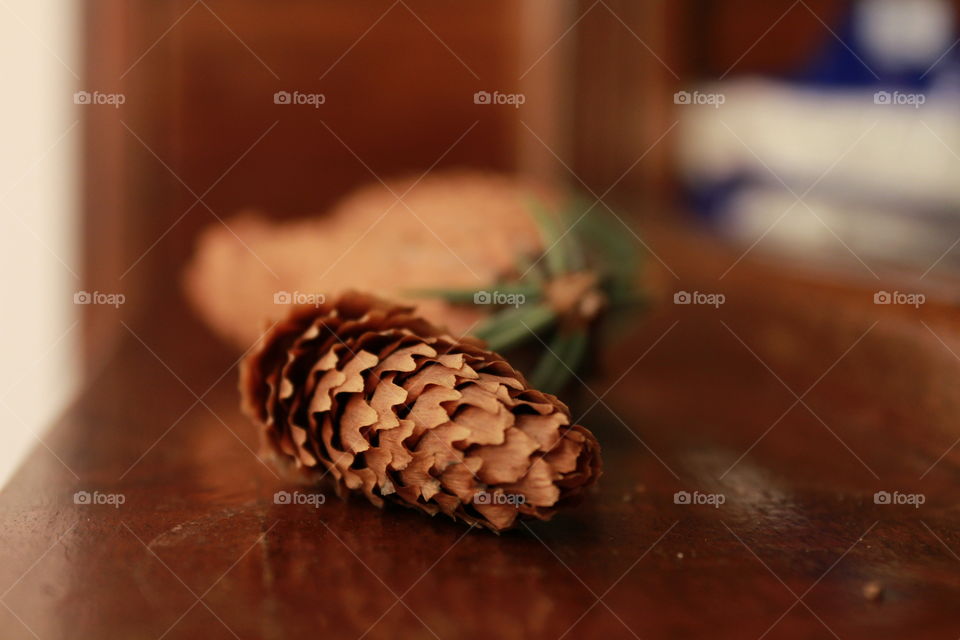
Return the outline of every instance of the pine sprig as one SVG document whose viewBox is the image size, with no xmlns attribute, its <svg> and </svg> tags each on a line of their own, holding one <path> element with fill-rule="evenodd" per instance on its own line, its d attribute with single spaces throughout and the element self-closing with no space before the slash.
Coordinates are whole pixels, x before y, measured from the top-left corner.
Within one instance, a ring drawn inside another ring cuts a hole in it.
<svg viewBox="0 0 960 640">
<path fill-rule="evenodd" d="M 638 308 L 644 302 L 637 286 L 639 259 L 638 252 L 618 220 L 612 220 L 580 198 L 575 198 L 563 212 L 551 212 L 539 200 L 531 200 L 529 210 L 537 223 L 544 249 L 539 256 L 522 255 L 518 260 L 516 275 L 480 289 L 435 289 L 416 291 L 414 295 L 437 298 L 459 305 L 497 303 L 491 297 L 514 300 L 514 306 L 494 304 L 489 316 L 473 330 L 476 336 L 485 340 L 492 350 L 504 353 L 533 344 L 542 352 L 530 376 L 531 384 L 545 392 L 557 393 L 579 374 L 586 361 L 595 327 L 601 318 Z"/>
</svg>

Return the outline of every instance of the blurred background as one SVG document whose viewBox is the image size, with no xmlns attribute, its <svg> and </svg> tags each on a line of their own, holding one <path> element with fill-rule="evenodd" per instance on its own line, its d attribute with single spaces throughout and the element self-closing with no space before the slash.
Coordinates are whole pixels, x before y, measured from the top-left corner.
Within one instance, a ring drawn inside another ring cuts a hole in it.
<svg viewBox="0 0 960 640">
<path fill-rule="evenodd" d="M 94 2 L 0 0 L 0 74 L 7 88 L 0 154 L 0 183 L 3 316 L 0 411 L 4 412 L 0 477 L 6 479 L 24 453 L 134 328 L 165 360 L 197 353 L 207 335 L 184 301 L 179 278 L 202 230 L 246 209 L 259 209 L 278 221 L 320 215 L 341 197 L 371 180 L 452 168 L 479 168 L 556 182 L 587 193 L 621 214 L 632 234 L 661 228 L 714 238 L 740 256 L 714 275 L 720 281 L 746 256 L 806 263 L 825 279 L 875 280 L 880 265 L 931 280 L 958 268 L 960 225 L 960 81 L 957 3 L 946 0 L 785 0 L 581 1 L 497 0 L 452 3 L 432 0 L 254 2 L 250 0 L 98 0 Z M 658 248 L 655 232 L 636 247 L 670 272 L 669 249 Z"/>
</svg>

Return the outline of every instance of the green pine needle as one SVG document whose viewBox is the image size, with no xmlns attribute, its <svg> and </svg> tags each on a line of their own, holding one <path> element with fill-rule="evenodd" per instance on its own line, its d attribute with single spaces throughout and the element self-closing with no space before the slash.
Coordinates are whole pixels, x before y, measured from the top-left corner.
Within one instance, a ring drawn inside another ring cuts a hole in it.
<svg viewBox="0 0 960 640">
<path fill-rule="evenodd" d="M 562 390 L 580 368 L 586 355 L 589 341 L 587 331 L 583 330 L 578 330 L 571 333 L 558 333 L 552 340 L 548 351 L 543 354 L 530 378 L 531 386 L 547 393 L 556 394 Z"/>
<path fill-rule="evenodd" d="M 557 319 L 556 313 L 549 307 L 542 305 L 532 305 L 503 311 L 494 315 L 475 330 L 474 334 L 487 342 L 489 349 L 496 352 L 504 351 L 523 343 L 532 338 L 531 332 L 538 333 L 552 325 Z"/>
<path fill-rule="evenodd" d="M 550 274 L 557 275 L 568 272 L 571 266 L 570 243 L 568 239 L 569 233 L 565 233 L 559 229 L 557 217 L 549 212 L 539 200 L 531 200 L 530 210 L 538 225 L 545 252 L 543 258 Z"/>
</svg>

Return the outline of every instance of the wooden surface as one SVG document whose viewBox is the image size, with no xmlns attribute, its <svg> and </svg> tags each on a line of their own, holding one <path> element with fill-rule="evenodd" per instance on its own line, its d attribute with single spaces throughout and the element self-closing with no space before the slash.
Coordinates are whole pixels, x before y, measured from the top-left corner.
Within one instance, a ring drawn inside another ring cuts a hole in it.
<svg viewBox="0 0 960 640">
<path fill-rule="evenodd" d="M 200 326 L 186 319 L 129 324 L 117 353 L 1 494 L 0 635 L 4 638 L 435 638 L 952 638 L 960 635 L 960 545 L 956 449 L 935 463 L 957 439 L 959 330 L 951 301 L 936 294 L 919 310 L 872 305 L 874 285 L 815 285 L 798 276 L 746 262 L 718 281 L 731 256 L 655 243 L 680 280 L 660 271 L 661 304 L 610 357 L 604 377 L 590 382 L 602 402 L 585 390 L 568 398 L 604 446 L 606 472 L 596 493 L 575 510 L 500 537 L 401 509 L 376 510 L 363 501 L 328 498 L 322 506 L 273 504 L 273 492 L 284 487 L 253 454 L 255 432 L 237 411 L 235 356 L 217 345 Z M 673 290 L 724 291 L 728 301 L 719 308 L 670 304 Z M 879 490 L 924 494 L 920 507 L 874 504 Z M 681 490 L 724 495 L 722 506 L 675 504 L 674 493 Z M 74 504 L 74 491 L 123 494 L 121 506 Z"/>
</svg>

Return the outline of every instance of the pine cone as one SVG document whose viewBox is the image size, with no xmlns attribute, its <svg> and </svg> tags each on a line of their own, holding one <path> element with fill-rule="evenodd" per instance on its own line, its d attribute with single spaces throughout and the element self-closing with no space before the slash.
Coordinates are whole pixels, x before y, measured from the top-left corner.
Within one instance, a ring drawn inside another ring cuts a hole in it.
<svg viewBox="0 0 960 640">
<path fill-rule="evenodd" d="M 412 296 L 411 292 L 431 288 L 460 288 L 495 282 L 514 269 L 521 258 L 538 254 L 544 247 L 536 220 L 529 214 L 531 198 L 558 208 L 563 199 L 553 189 L 536 182 L 493 173 L 454 170 L 433 172 L 423 179 L 413 176 L 388 181 L 389 189 L 377 181 L 352 191 L 326 213 L 284 223 L 268 215 L 245 212 L 228 219 L 228 227 L 215 222 L 199 236 L 195 252 L 184 272 L 184 289 L 196 312 L 213 330 L 243 352 L 257 339 L 262 319 L 278 320 L 286 316 L 287 306 L 274 304 L 274 294 L 279 290 L 332 294 L 356 288 L 417 306 L 423 316 L 459 333 L 467 330 L 483 317 L 482 309 L 457 306 L 439 300 Z M 403 204 L 398 204 L 396 194 L 403 193 Z M 481 233 L 487 242 L 475 242 Z"/>
<path fill-rule="evenodd" d="M 294 310 L 288 318 L 275 325 L 241 366 L 241 388 L 244 411 L 259 425 L 265 451 L 315 480 L 328 474 L 336 480 L 338 491 L 362 491 L 371 503 L 381 507 L 386 500 L 434 514 L 438 512 L 498 531 L 512 527 L 520 516 L 549 519 L 557 507 L 582 493 L 600 474 L 599 444 L 591 433 L 579 425 L 570 425 L 569 409 L 555 397 L 529 388 L 524 378 L 499 355 L 484 349 L 481 341 L 454 338 L 417 316 L 412 308 L 349 292 L 336 301 Z"/>
</svg>

